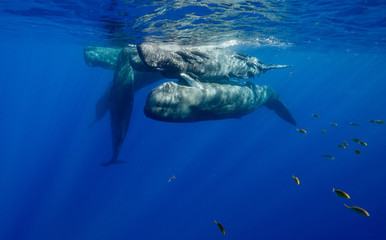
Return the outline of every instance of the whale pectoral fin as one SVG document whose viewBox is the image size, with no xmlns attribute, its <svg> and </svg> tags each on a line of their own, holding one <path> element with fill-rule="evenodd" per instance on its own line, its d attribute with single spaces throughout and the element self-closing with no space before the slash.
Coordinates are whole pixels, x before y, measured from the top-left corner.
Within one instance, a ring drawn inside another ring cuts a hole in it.
<svg viewBox="0 0 386 240">
<path fill-rule="evenodd" d="M 202 85 L 199 80 L 196 80 L 191 77 L 188 74 L 182 73 L 181 72 L 180 76 L 182 79 L 183 80 L 189 85 L 196 88 L 203 90 L 204 89 Z"/>
<path fill-rule="evenodd" d="M 95 110 L 95 115 L 94 120 L 90 125 L 89 123 L 89 128 L 91 128 L 97 122 L 106 114 L 110 107 L 110 95 L 111 89 L 113 84 L 111 82 L 109 85 L 102 96 L 101 96 L 96 105 Z"/>
<path fill-rule="evenodd" d="M 284 103 L 279 100 L 281 99 L 272 99 L 265 103 L 265 106 L 271 110 L 275 111 L 276 114 L 283 119 L 288 122 L 296 126 L 297 124 L 295 120 L 290 112 Z"/>
</svg>

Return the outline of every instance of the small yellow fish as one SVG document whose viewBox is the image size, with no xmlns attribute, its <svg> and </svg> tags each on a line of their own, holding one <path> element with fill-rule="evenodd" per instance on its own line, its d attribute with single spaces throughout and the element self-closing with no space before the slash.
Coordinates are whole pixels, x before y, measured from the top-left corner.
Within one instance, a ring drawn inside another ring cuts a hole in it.
<svg viewBox="0 0 386 240">
<path fill-rule="evenodd" d="M 299 185 L 300 183 L 299 179 L 297 178 L 299 177 L 292 176 L 296 184 Z"/>
<path fill-rule="evenodd" d="M 321 156 L 329 159 L 335 159 L 333 156 L 329 155 L 323 155 Z"/>
<path fill-rule="evenodd" d="M 218 226 L 220 230 L 223 234 L 224 236 L 225 234 L 225 230 L 221 223 L 216 222 L 216 220 L 214 220 L 214 223 Z"/>
<path fill-rule="evenodd" d="M 337 147 L 341 149 L 345 149 L 346 147 L 346 146 L 342 144 L 338 144 Z"/>
<path fill-rule="evenodd" d="M 330 123 L 330 125 L 334 126 L 338 126 L 338 124 L 336 123 Z"/>
<path fill-rule="evenodd" d="M 306 134 L 308 132 L 306 130 L 302 129 L 297 129 L 297 131 L 303 134 Z"/>
<path fill-rule="evenodd" d="M 346 193 L 340 190 L 335 190 L 337 189 L 333 188 L 333 192 L 335 192 L 337 196 L 344 198 L 350 199 L 350 196 Z"/>
<path fill-rule="evenodd" d="M 363 146 L 367 146 L 367 143 L 362 141 L 359 143 Z"/>
<path fill-rule="evenodd" d="M 174 174 L 173 176 L 169 178 L 168 182 L 171 182 L 173 178 L 174 180 L 175 178 Z"/>
<path fill-rule="evenodd" d="M 370 120 L 371 124 L 372 123 L 384 124 L 384 121 L 382 120 Z"/>
<path fill-rule="evenodd" d="M 350 122 L 350 125 L 353 126 L 361 126 L 359 124 L 352 122 Z"/>
<path fill-rule="evenodd" d="M 348 142 L 347 141 L 343 141 L 343 144 L 347 147 L 348 146 Z"/>
<path fill-rule="evenodd" d="M 344 205 L 345 207 L 350 209 L 354 212 L 362 215 L 367 216 L 369 217 L 370 215 L 367 211 L 359 207 L 355 206 L 347 206 L 345 203 Z"/>
<path fill-rule="evenodd" d="M 359 151 L 361 150 L 356 149 L 355 148 L 355 153 L 358 154 L 362 153 Z"/>
<path fill-rule="evenodd" d="M 360 140 L 358 139 L 353 139 L 351 140 L 357 143 L 360 143 Z"/>
<path fill-rule="evenodd" d="M 320 116 L 317 114 L 312 114 L 313 117 L 318 118 Z"/>
<path fill-rule="evenodd" d="M 321 130 L 322 133 L 326 133 L 326 130 L 324 129 Z"/>
</svg>

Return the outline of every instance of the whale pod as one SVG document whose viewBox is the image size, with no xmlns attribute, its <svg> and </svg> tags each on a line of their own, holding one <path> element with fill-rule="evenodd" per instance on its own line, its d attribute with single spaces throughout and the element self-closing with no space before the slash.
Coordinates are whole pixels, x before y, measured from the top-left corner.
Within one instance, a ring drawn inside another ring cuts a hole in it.
<svg viewBox="0 0 386 240">
<path fill-rule="evenodd" d="M 145 114 L 149 117 L 162 121 L 181 122 L 188 122 L 232 118 L 238 118 L 251 112 L 263 105 L 274 111 L 282 118 L 294 125 L 297 125 L 288 109 L 280 100 L 277 93 L 269 87 L 265 86 L 260 87 L 250 82 L 245 83 L 229 79 L 248 79 L 271 69 L 289 67 L 289 65 L 265 65 L 256 58 L 232 51 L 228 49 L 171 45 L 163 44 L 144 43 L 136 47 L 132 46 L 121 48 L 100 47 L 90 46 L 84 48 L 84 57 L 88 66 L 115 70 L 113 80 L 97 103 L 94 121 L 90 124 L 90 128 L 109 111 L 112 135 L 113 155 L 110 161 L 102 165 L 107 166 L 113 163 L 120 163 L 118 156 L 129 126 L 135 91 L 160 80 L 165 77 L 179 79 L 179 83 L 169 82 L 155 88 L 148 96 L 145 108 Z"/>
</svg>

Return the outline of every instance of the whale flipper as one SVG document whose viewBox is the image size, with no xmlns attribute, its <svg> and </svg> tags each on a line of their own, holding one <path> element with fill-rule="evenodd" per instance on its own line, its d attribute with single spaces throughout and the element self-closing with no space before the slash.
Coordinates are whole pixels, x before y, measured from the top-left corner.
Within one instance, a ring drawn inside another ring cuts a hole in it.
<svg viewBox="0 0 386 240">
<path fill-rule="evenodd" d="M 182 73 L 181 72 L 180 76 L 185 82 L 191 86 L 202 90 L 204 89 L 202 85 L 199 80 L 196 80 L 191 77 L 188 74 Z"/>
<path fill-rule="evenodd" d="M 281 100 L 277 98 L 278 99 L 271 99 L 265 103 L 265 106 L 271 110 L 275 111 L 276 114 L 283 119 L 288 122 L 296 126 L 297 124 L 295 120 L 290 112 L 286 106 Z"/>
<path fill-rule="evenodd" d="M 93 122 L 89 125 L 89 129 L 90 128 L 106 114 L 110 107 L 110 95 L 111 89 L 113 84 L 111 82 L 110 84 L 107 88 L 104 93 L 98 101 L 96 105 L 95 113 L 95 117 Z"/>
<path fill-rule="evenodd" d="M 127 132 L 130 120 L 133 105 L 134 97 L 134 72 L 128 60 L 130 51 L 128 48 L 124 48 L 119 55 L 117 63 L 117 67 L 115 72 L 110 94 L 110 115 L 112 135 L 113 157 L 107 165 L 119 162 L 117 159 L 123 142 Z"/>
</svg>

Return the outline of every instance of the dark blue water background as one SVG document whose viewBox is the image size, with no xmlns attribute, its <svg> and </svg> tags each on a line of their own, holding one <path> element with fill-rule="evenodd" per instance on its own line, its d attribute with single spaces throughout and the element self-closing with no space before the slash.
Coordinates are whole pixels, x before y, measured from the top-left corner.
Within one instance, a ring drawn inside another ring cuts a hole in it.
<svg viewBox="0 0 386 240">
<path fill-rule="evenodd" d="M 274 36 L 287 47 L 266 43 L 261 47 L 241 45 L 232 46 L 237 50 L 259 58 L 266 63 L 293 64 L 293 68 L 270 71 L 255 79 L 254 83 L 270 85 L 278 92 L 298 122 L 298 127 L 307 130 L 307 134 L 302 134 L 264 107 L 240 119 L 234 119 L 183 124 L 158 122 L 144 116 L 143 109 L 147 93 L 159 83 L 137 91 L 129 131 L 119 157 L 127 163 L 108 167 L 101 167 L 100 163 L 110 159 L 112 152 L 111 146 L 110 121 L 107 115 L 90 130 L 87 125 L 93 120 L 95 104 L 113 77 L 113 71 L 88 67 L 83 60 L 83 47 L 88 43 L 125 42 L 110 37 L 97 26 L 99 18 L 90 19 L 86 9 L 100 9 L 91 1 L 82 1 L 78 7 L 68 4 L 66 8 L 53 1 L 42 9 L 68 13 L 60 18 L 56 13 L 47 18 L 43 11 L 31 10 L 39 1 L 14 6 L 9 2 L 3 1 L 0 47 L 0 239 L 265 239 L 385 239 L 386 155 L 386 125 L 370 123 L 371 118 L 386 120 L 386 70 L 384 4 L 376 1 L 320 2 L 301 8 L 301 1 L 288 1 L 288 7 L 297 13 L 287 12 L 284 21 L 266 25 L 286 30 Z M 361 216 L 345 208 L 343 204 L 359 206 L 370 212 L 370 217 Z M 75 29 L 99 33 L 94 35 L 69 34 L 68 29 L 74 29 L 71 21 L 81 23 Z M 332 191 L 333 187 L 344 190 L 352 197 L 348 200 L 337 197 Z M 341 17 L 335 22 L 328 22 L 334 7 L 341 9 Z M 137 43 L 150 35 L 135 29 L 138 37 L 130 42 Z M 312 30 L 310 23 L 325 22 L 328 27 Z M 223 224 L 226 232 L 224 237 L 214 223 L 214 219 Z M 356 137 L 369 143 L 365 148 L 350 140 Z M 350 144 L 346 149 L 336 148 L 344 139 Z M 350 28 L 352 32 L 343 36 L 336 35 Z M 320 157 L 325 154 L 336 156 L 334 160 Z M 38 31 L 31 29 L 31 22 L 42 29 Z M 292 175 L 299 177 L 300 185 L 294 183 Z M 350 126 L 350 122 L 359 123 L 359 127 Z M 360 149 L 360 155 L 354 153 L 354 149 Z M 331 122 L 339 123 L 337 127 L 331 126 Z M 173 174 L 177 179 L 168 182 Z M 51 24 L 43 27 L 45 20 Z M 251 35 L 246 31 L 247 41 Z M 311 114 L 320 114 L 318 119 Z"/>
</svg>

